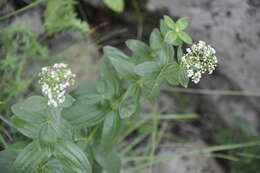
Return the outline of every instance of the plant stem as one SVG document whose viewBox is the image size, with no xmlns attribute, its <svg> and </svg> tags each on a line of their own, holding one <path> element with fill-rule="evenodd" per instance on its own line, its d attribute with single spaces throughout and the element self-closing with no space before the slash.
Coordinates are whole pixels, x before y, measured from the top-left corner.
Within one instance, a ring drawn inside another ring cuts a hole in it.
<svg viewBox="0 0 260 173">
<path fill-rule="evenodd" d="M 196 89 L 180 88 L 167 87 L 163 90 L 167 91 L 174 92 L 188 93 L 193 94 L 201 94 L 216 95 L 220 95 L 237 96 L 249 96 L 260 97 L 260 93 L 258 92 L 242 91 L 223 90 L 216 90 L 200 89 Z"/>
<path fill-rule="evenodd" d="M 260 141 L 253 141 L 255 142 L 251 142 L 239 144 L 232 144 L 228 145 L 214 146 L 200 149 L 188 152 L 178 154 L 168 155 L 162 155 L 156 156 L 156 159 L 152 162 L 147 162 L 143 164 L 141 164 L 135 167 L 133 167 L 125 171 L 123 171 L 123 173 L 138 172 L 136 171 L 150 166 L 151 165 L 157 164 L 163 161 L 172 160 L 170 159 L 186 156 L 192 156 L 202 154 L 210 153 L 218 151 L 230 150 L 235 149 L 249 147 L 255 146 L 259 146 L 260 145 Z M 150 156 L 143 156 L 139 157 L 131 157 L 125 158 L 125 161 L 130 161 L 135 160 L 135 161 L 139 160 L 140 161 L 149 160 L 150 158 Z"/>
<path fill-rule="evenodd" d="M 93 137 L 95 134 L 99 127 L 99 125 L 95 125 L 97 126 L 92 130 L 90 134 L 87 138 L 87 141 L 90 143 L 94 142 L 93 141 Z"/>
<path fill-rule="evenodd" d="M 38 0 L 26 6 L 25 7 L 10 13 L 4 16 L 0 17 L 0 21 L 3 20 L 7 19 L 8 18 L 19 14 L 37 5 L 45 1 L 46 0 Z"/>
</svg>

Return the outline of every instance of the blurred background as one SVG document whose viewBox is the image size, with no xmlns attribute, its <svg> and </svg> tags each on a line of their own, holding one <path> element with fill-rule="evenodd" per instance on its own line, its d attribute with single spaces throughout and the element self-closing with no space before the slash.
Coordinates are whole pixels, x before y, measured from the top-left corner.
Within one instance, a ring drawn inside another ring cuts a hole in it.
<svg viewBox="0 0 260 173">
<path fill-rule="evenodd" d="M 46 14 L 46 7 L 44 3 L 33 4 L 37 1 L 29 0 L 0 0 L 0 17 L 18 10 L 31 7 L 16 15 L 0 20 L 1 41 L 0 64 L 0 149 L 4 149 L 8 145 L 20 140 L 25 140 L 23 136 L 18 135 L 16 131 L 12 128 L 8 120 L 11 115 L 10 106 L 11 105 L 34 93 L 39 93 L 39 87 L 36 74 L 42 66 L 59 61 L 64 61 L 70 64 L 77 75 L 77 83 L 99 78 L 98 63 L 102 55 L 102 46 L 111 45 L 122 49 L 129 54 L 124 42 L 128 39 L 138 39 L 147 42 L 152 29 L 159 26 L 159 19 L 168 14 L 175 20 L 181 17 L 187 17 L 191 20 L 187 31 L 193 38 L 194 42 L 201 40 L 205 41 L 216 49 L 219 65 L 213 75 L 203 77 L 198 85 L 190 84 L 188 89 L 172 87 L 166 88 L 160 95 L 158 103 L 155 107 L 143 102 L 143 112 L 148 113 L 160 113 L 160 117 L 144 123 L 134 129 L 120 145 L 119 149 L 124 159 L 124 172 L 185 173 L 260 173 L 260 146 L 230 150 L 206 154 L 200 149 L 211 146 L 236 144 L 260 140 L 259 132 L 260 112 L 260 0 L 125 0 L 123 12 L 116 12 L 107 7 L 101 0 L 81 0 L 75 1 L 75 17 L 87 22 L 90 27 L 91 34 L 87 36 L 76 30 L 61 30 L 51 34 L 46 29 L 44 18 Z M 170 114 L 193 114 L 198 116 L 190 119 L 180 120 L 162 117 Z M 142 155 L 149 155 L 151 159 L 159 159 L 158 164 L 150 165 L 148 161 L 140 159 Z M 159 154 L 173 156 L 166 158 L 156 158 Z M 134 158 L 139 155 L 139 159 Z"/>
</svg>

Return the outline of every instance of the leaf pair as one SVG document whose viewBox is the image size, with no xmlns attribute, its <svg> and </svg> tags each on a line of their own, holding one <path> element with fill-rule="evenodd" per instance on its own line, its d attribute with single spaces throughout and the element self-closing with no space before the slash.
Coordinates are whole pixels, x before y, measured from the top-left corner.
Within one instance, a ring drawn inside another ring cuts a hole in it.
<svg viewBox="0 0 260 173">
<path fill-rule="evenodd" d="M 135 66 L 135 64 L 132 59 L 116 48 L 109 46 L 105 46 L 103 50 L 104 50 L 104 54 L 110 61 L 112 65 L 117 73 L 117 74 L 120 79 L 126 79 L 130 80 L 131 79 L 135 79 L 136 77 L 136 76 L 133 72 L 133 70 Z"/>
<path fill-rule="evenodd" d="M 38 96 L 32 96 L 25 100 L 23 103 L 15 104 L 12 108 L 14 115 L 11 120 L 15 128 L 19 131 L 26 136 L 30 138 L 39 140 L 40 142 L 55 143 L 58 138 L 72 139 L 72 133 L 70 130 L 70 125 L 60 116 L 61 108 L 52 108 L 47 106 L 47 101 L 44 97 Z M 64 102 L 62 106 L 65 107 L 70 106 L 74 100 L 70 95 L 66 95 L 66 102 Z"/>
<path fill-rule="evenodd" d="M 188 25 L 188 18 L 180 18 L 176 23 L 168 16 L 164 16 L 164 20 L 161 20 L 161 31 L 162 29 L 165 36 L 164 39 L 168 44 L 172 44 L 177 46 L 182 44 L 182 40 L 183 41 L 188 44 L 192 44 L 192 40 L 191 38 L 187 33 L 183 31 Z"/>
<path fill-rule="evenodd" d="M 37 142 L 33 142 L 28 145 L 21 151 L 16 159 L 13 164 L 15 172 L 24 173 L 46 172 L 47 173 L 57 173 L 61 172 L 69 173 L 73 172 L 78 173 L 92 173 L 92 169 L 89 161 L 84 152 L 76 145 L 71 142 L 62 140 L 56 144 L 53 151 L 51 154 L 41 149 L 41 148 Z"/>
</svg>

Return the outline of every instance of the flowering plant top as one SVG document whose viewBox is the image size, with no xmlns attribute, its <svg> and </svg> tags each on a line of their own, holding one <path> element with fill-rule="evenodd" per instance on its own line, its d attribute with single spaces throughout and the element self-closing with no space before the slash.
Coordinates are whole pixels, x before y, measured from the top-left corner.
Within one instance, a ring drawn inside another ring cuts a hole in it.
<svg viewBox="0 0 260 173">
<path fill-rule="evenodd" d="M 48 105 L 51 106 L 57 107 L 65 101 L 65 97 L 66 89 L 69 87 L 74 84 L 75 80 L 74 80 L 76 75 L 72 73 L 73 72 L 69 69 L 67 64 L 61 63 L 57 63 L 52 66 L 47 67 L 43 67 L 40 73 L 39 74 L 39 78 L 40 76 L 39 82 L 41 85 L 43 94 L 48 97 Z"/>
<path fill-rule="evenodd" d="M 214 71 L 217 65 L 218 61 L 216 55 L 215 49 L 209 45 L 207 45 L 204 41 L 200 41 L 196 44 L 194 44 L 190 47 L 192 48 L 187 48 L 187 52 L 182 58 L 182 64 L 187 71 L 187 74 L 189 78 L 191 78 L 194 83 L 198 83 L 202 77 L 200 76 L 206 72 L 208 72 L 210 74 Z"/>
</svg>

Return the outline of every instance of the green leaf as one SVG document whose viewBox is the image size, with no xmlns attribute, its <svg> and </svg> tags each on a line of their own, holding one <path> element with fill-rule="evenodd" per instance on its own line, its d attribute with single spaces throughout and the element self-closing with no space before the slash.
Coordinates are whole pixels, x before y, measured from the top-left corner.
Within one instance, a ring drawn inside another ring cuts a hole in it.
<svg viewBox="0 0 260 173">
<path fill-rule="evenodd" d="M 92 164 L 93 169 L 93 173 L 102 173 L 103 172 L 102 168 L 96 161 L 95 159 Z"/>
<path fill-rule="evenodd" d="M 101 81 L 91 81 L 89 82 L 81 83 L 78 88 L 74 89 L 70 94 L 77 100 L 74 104 L 79 102 L 83 104 L 94 104 L 98 103 L 101 99 L 100 93 L 98 93 L 97 88 L 97 87 L 100 82 Z"/>
<path fill-rule="evenodd" d="M 176 76 L 176 72 L 175 74 L 172 74 L 172 76 L 167 77 L 168 82 L 172 85 L 179 85 L 179 84 L 178 71 Z"/>
<path fill-rule="evenodd" d="M 70 94 L 71 94 L 73 98 L 75 98 L 76 101 L 82 97 L 82 96 L 92 93 L 97 93 L 96 86 L 97 88 L 98 81 L 90 81 L 86 82 L 83 82 L 75 89 L 70 92 Z"/>
<path fill-rule="evenodd" d="M 93 126 L 104 120 L 106 112 L 105 108 L 100 107 L 100 105 L 98 104 L 91 105 L 82 103 L 78 99 L 71 107 L 67 108 L 62 111 L 62 115 L 74 128 L 78 128 L 89 127 Z"/>
<path fill-rule="evenodd" d="M 128 78 L 135 75 L 133 75 L 133 70 L 135 66 L 132 62 L 122 59 L 119 59 L 111 57 L 109 58 L 112 64 L 117 72 L 118 76 L 122 79 L 123 78 Z"/>
<path fill-rule="evenodd" d="M 165 82 L 164 82 L 166 77 L 169 72 L 169 65 L 167 64 L 163 64 L 165 65 L 161 65 L 155 76 L 150 77 L 142 79 L 145 81 L 141 88 L 142 94 L 143 97 L 152 104 L 156 103 L 155 102 L 156 97 L 159 95 L 161 89 Z"/>
<path fill-rule="evenodd" d="M 177 85 L 180 84 L 184 87 L 187 87 L 189 80 L 188 76 L 187 78 L 187 73 L 185 69 L 184 69 L 179 65 L 177 63 L 173 63 L 168 67 L 167 78 L 168 82 L 173 85 Z"/>
<path fill-rule="evenodd" d="M 68 122 L 63 118 L 61 118 L 59 122 L 60 123 L 56 125 L 60 128 L 55 128 L 56 134 L 57 132 L 58 139 L 72 140 L 73 134 L 74 133 L 72 133 L 74 129 L 73 128 L 69 122 Z"/>
<path fill-rule="evenodd" d="M 127 40 L 126 43 L 127 47 L 133 52 L 133 56 L 137 58 L 137 60 L 138 60 L 142 59 L 147 58 L 149 59 L 150 55 L 150 51 L 151 51 L 149 47 L 143 42 L 138 40 L 130 39 L 131 40 Z"/>
<path fill-rule="evenodd" d="M 71 140 L 72 138 L 72 129 L 68 122 L 61 117 L 60 115 L 60 111 L 54 108 L 53 108 L 46 110 L 46 114 L 48 115 L 45 123 L 40 126 L 39 135 L 39 142 L 42 147 L 45 147 L 45 149 L 52 149 L 53 145 L 55 145 L 56 141 L 59 139 L 64 139 Z"/>
<path fill-rule="evenodd" d="M 177 33 L 179 34 L 178 35 L 181 39 L 182 40 L 188 44 L 192 44 L 192 40 L 190 36 L 186 33 L 182 31 Z"/>
<path fill-rule="evenodd" d="M 26 148 L 24 147 L 30 143 L 29 141 L 18 141 L 12 144 L 9 144 L 6 149 L 11 150 L 22 150 L 24 148 Z"/>
<path fill-rule="evenodd" d="M 90 163 L 87 157 L 83 151 L 75 144 L 71 142 L 67 141 L 59 141 L 55 146 L 55 150 L 54 155 L 56 159 L 60 161 L 63 165 L 69 169 L 71 169 L 76 172 L 79 173 L 92 173 L 92 168 Z"/>
<path fill-rule="evenodd" d="M 163 84 L 164 84 L 164 78 L 160 77 L 156 77 L 155 79 L 151 79 L 146 82 L 142 87 L 142 95 L 146 100 L 152 104 L 155 104 L 156 98 L 159 94 Z"/>
<path fill-rule="evenodd" d="M 179 19 L 176 23 L 176 29 L 178 29 L 180 31 L 186 29 L 188 25 L 189 21 L 189 19 L 185 17 L 183 17 Z"/>
<path fill-rule="evenodd" d="M 21 107 L 19 104 L 14 106 L 13 109 L 16 114 L 15 116 L 12 116 L 11 121 L 15 128 L 27 137 L 37 139 L 39 138 L 40 141 L 43 141 L 49 143 L 54 143 L 56 140 L 56 138 L 68 139 L 72 139 L 71 129 L 69 125 L 65 120 L 60 118 L 60 113 L 61 109 L 57 108 L 52 108 L 50 107 L 43 110 L 37 109 L 41 111 L 37 112 L 31 112 L 30 110 L 26 109 L 22 109 L 24 103 L 21 103 Z M 29 115 L 33 116 L 34 117 L 29 117 Z M 27 103 L 26 100 L 25 103 Z"/>
<path fill-rule="evenodd" d="M 32 96 L 26 99 L 26 100 L 19 104 L 17 104 L 13 107 L 19 106 L 19 108 L 17 108 L 17 109 L 21 109 L 27 111 L 36 112 L 44 110 L 47 106 L 47 99 L 41 96 Z M 14 112 L 15 114 L 15 110 L 17 110 L 14 107 Z"/>
<path fill-rule="evenodd" d="M 3 173 L 13 173 L 12 167 L 13 169 L 13 163 L 15 160 L 18 154 L 18 151 L 16 150 L 5 150 L 0 152 L 0 171 Z"/>
<path fill-rule="evenodd" d="M 44 165 L 43 170 L 44 173 L 62 173 L 60 172 L 65 173 L 72 173 L 73 169 L 67 168 L 65 167 L 61 161 L 54 159 L 49 159 L 51 160 L 47 160 L 49 161 Z"/>
<path fill-rule="evenodd" d="M 179 72 L 179 76 L 178 80 L 179 78 L 179 82 L 183 87 L 187 87 L 189 82 L 189 78 L 188 78 L 186 70 L 182 69 L 180 69 Z"/>
<path fill-rule="evenodd" d="M 128 57 L 120 51 L 112 47 L 108 46 L 107 45 L 104 49 L 104 52 L 105 54 L 109 59 L 115 70 L 116 70 L 119 77 L 120 78 L 131 78 L 135 76 L 133 72 L 135 65 L 134 63 L 130 61 L 129 57 Z"/>
<path fill-rule="evenodd" d="M 73 97 L 68 94 L 65 94 L 65 101 L 59 106 L 65 108 L 67 107 L 70 107 L 73 103 L 75 100 Z"/>
<path fill-rule="evenodd" d="M 116 146 L 119 132 L 120 124 L 120 119 L 118 114 L 118 110 L 114 110 L 110 112 L 106 115 L 104 122 L 102 131 L 102 135 L 101 144 L 104 149 L 109 151 L 113 149 Z"/>
<path fill-rule="evenodd" d="M 120 94 L 120 91 L 119 84 L 116 78 L 107 76 L 104 80 L 101 80 L 93 82 L 89 82 L 81 84 L 78 88 L 72 91 L 71 93 L 77 100 L 83 104 L 87 104 L 91 105 L 92 104 L 96 104 L 100 102 L 102 102 L 107 99 L 107 100 L 111 100 L 112 99 Z"/>
<path fill-rule="evenodd" d="M 120 92 L 119 84 L 117 80 L 117 79 L 109 77 L 108 78 L 101 80 L 97 85 L 97 89 L 100 99 L 101 104 L 102 104 L 107 100 L 111 101 L 115 98 L 119 96 Z"/>
<path fill-rule="evenodd" d="M 124 0 L 104 0 L 105 3 L 108 7 L 117 12 L 122 12 L 124 8 Z"/>
<path fill-rule="evenodd" d="M 37 172 L 38 169 L 40 164 L 43 164 L 48 159 L 49 155 L 45 152 L 41 150 L 39 146 L 36 142 L 33 142 L 28 145 L 20 152 L 13 165 L 16 172 L 23 173 L 32 173 Z"/>
<path fill-rule="evenodd" d="M 56 128 L 51 124 L 47 123 L 45 124 L 40 128 L 39 135 L 39 142 L 40 144 L 44 144 L 55 143 L 57 140 L 57 136 L 56 132 L 54 128 Z"/>
<path fill-rule="evenodd" d="M 154 76 L 158 71 L 160 68 L 156 62 L 152 61 L 147 61 L 143 63 L 136 66 L 134 70 L 136 74 L 140 75 L 138 76 L 147 77 Z"/>
<path fill-rule="evenodd" d="M 21 119 L 16 116 L 12 116 L 11 118 L 11 122 L 18 131 L 24 135 L 30 138 L 34 138 L 38 137 L 38 133 L 40 129 L 40 126 L 36 124 L 25 121 Z"/>
<path fill-rule="evenodd" d="M 114 47 L 110 46 L 105 46 L 103 49 L 104 54 L 109 58 L 111 57 L 119 59 L 130 59 L 130 57 L 126 55 L 120 50 Z"/>
<path fill-rule="evenodd" d="M 32 96 L 24 101 L 24 102 L 17 104 L 15 104 L 12 108 L 13 113 L 14 111 L 15 116 L 12 117 L 12 122 L 14 126 L 15 127 L 22 133 L 26 136 L 31 138 L 38 139 L 40 136 L 40 141 L 42 137 L 42 135 L 48 135 L 44 138 L 47 140 L 52 139 L 54 139 L 52 135 L 56 135 L 56 131 L 61 131 L 60 128 L 63 127 L 61 123 L 60 115 L 61 111 L 61 108 L 57 108 L 49 107 L 46 106 L 47 103 L 46 103 L 44 98 L 39 96 Z M 73 99 L 69 95 L 65 96 L 68 98 L 67 102 L 63 105 L 66 106 L 70 105 Z M 63 133 L 58 135 L 61 139 L 62 138 L 67 135 Z M 67 132 L 69 133 L 69 131 L 64 131 L 64 127 L 62 130 L 63 132 Z M 48 124 L 52 126 L 51 127 L 47 126 Z M 67 136 L 71 136 L 72 135 L 68 134 Z M 48 136 L 52 136 L 51 138 Z"/>
<path fill-rule="evenodd" d="M 175 30 L 175 23 L 169 16 L 165 15 L 164 17 L 164 21 L 167 26 L 173 30 Z"/>
<path fill-rule="evenodd" d="M 44 112 L 47 107 L 47 100 L 44 98 L 40 96 L 33 96 L 31 97 L 30 97 L 23 102 L 12 106 L 12 112 L 21 119 L 36 124 L 40 124 L 44 122 L 45 113 Z"/>
<path fill-rule="evenodd" d="M 169 44 L 173 44 L 174 42 L 175 41 L 176 41 L 178 35 L 177 34 L 175 31 L 168 31 L 165 36 L 165 40 L 164 38 L 165 42 L 167 42 Z"/>
<path fill-rule="evenodd" d="M 163 36 L 167 35 L 166 34 L 169 30 L 173 30 L 167 26 L 164 20 L 161 19 L 160 22 L 160 31 L 162 35 Z"/>
<path fill-rule="evenodd" d="M 100 61 L 99 68 L 100 73 L 101 77 L 102 78 L 104 79 L 114 77 L 112 78 L 117 78 L 117 73 L 114 68 L 109 59 L 104 55 L 103 55 Z"/>
<path fill-rule="evenodd" d="M 172 63 L 174 64 L 171 64 L 169 72 L 167 78 L 168 82 L 173 85 L 178 85 L 179 83 L 179 65 L 176 63 Z"/>
<path fill-rule="evenodd" d="M 178 36 L 177 38 L 172 44 L 175 46 L 179 46 L 183 44 L 183 42 Z"/>
<path fill-rule="evenodd" d="M 122 119 L 127 118 L 133 115 L 137 110 L 139 104 L 140 90 L 139 86 L 135 84 L 132 84 L 127 90 L 123 96 L 122 100 L 119 105 L 119 112 L 120 116 Z"/>
<path fill-rule="evenodd" d="M 88 105 L 95 104 L 101 101 L 102 98 L 100 94 L 95 93 L 91 94 L 92 93 L 85 95 L 80 98 L 80 102 L 81 101 L 85 104 L 90 104 Z"/>
<path fill-rule="evenodd" d="M 160 49 L 162 46 L 163 48 L 164 42 L 163 38 L 159 30 L 158 29 L 154 29 L 151 34 L 150 37 L 150 38 L 149 42 L 152 49 L 155 50 Z"/>
<path fill-rule="evenodd" d="M 171 45 L 165 44 L 159 52 L 158 51 L 157 59 L 156 59 L 158 63 L 160 66 L 165 65 L 166 65 L 170 62 L 175 61 L 174 56 L 174 52 L 175 54 L 173 47 Z"/>
<path fill-rule="evenodd" d="M 119 173 L 121 168 L 121 162 L 120 158 L 115 152 L 111 151 L 107 151 L 99 147 L 94 147 L 94 152 L 93 150 L 94 156 L 96 160 L 102 167 L 104 169 L 109 173 Z"/>
</svg>

